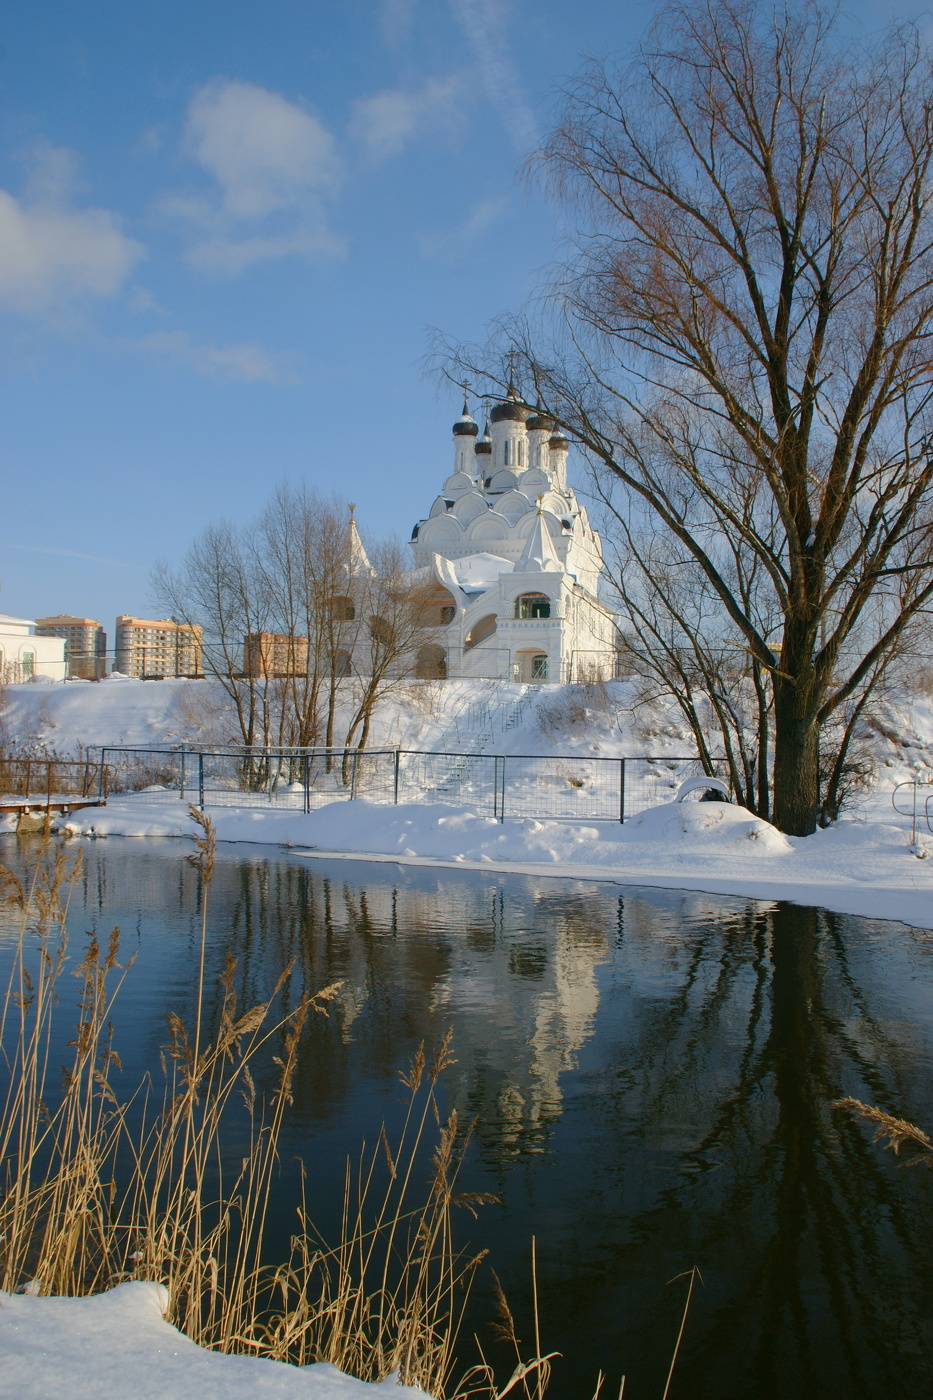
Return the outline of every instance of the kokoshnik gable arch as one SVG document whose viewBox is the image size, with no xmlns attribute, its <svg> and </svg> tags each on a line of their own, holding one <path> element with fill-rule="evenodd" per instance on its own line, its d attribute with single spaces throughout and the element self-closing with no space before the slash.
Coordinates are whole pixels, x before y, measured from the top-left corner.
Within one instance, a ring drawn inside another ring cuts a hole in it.
<svg viewBox="0 0 933 1400">
<path fill-rule="evenodd" d="M 431 583 L 443 632 L 431 655 L 420 658 L 422 672 L 438 674 L 503 678 L 522 681 L 607 679 L 615 674 L 619 644 L 617 621 L 596 595 L 602 567 L 601 541 L 567 482 L 568 442 L 547 416 L 529 414 L 510 386 L 507 398 L 492 408 L 482 437 L 464 399 L 463 413 L 453 426 L 453 469 L 426 518 L 415 525 L 411 542 L 417 568 Z"/>
</svg>

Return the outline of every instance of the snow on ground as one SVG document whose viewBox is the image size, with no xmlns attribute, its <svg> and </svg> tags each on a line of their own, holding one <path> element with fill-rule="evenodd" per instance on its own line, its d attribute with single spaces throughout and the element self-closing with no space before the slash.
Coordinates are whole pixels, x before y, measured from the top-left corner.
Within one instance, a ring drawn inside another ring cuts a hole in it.
<svg viewBox="0 0 933 1400">
<path fill-rule="evenodd" d="M 817 904 L 840 912 L 900 920 L 916 926 L 933 928 L 933 860 L 918 859 L 910 852 L 908 828 L 884 821 L 843 821 L 808 838 L 787 838 L 743 808 L 724 803 L 692 801 L 659 805 L 624 823 L 520 819 L 502 822 L 471 807 L 440 804 L 377 805 L 362 800 L 334 802 L 311 813 L 220 807 L 210 812 L 220 840 L 267 843 L 294 848 L 301 855 L 379 858 L 406 864 L 475 864 L 510 872 L 569 876 Z M 193 831 L 183 803 L 139 795 L 111 799 L 106 808 L 88 808 L 63 820 L 62 827 L 78 836 L 185 836 Z"/>
<path fill-rule="evenodd" d="M 220 839 L 291 846 L 308 853 L 423 863 L 479 863 L 503 870 L 575 876 L 795 901 L 933 928 L 933 859 L 918 859 L 910 849 L 910 823 L 891 808 L 894 783 L 917 777 L 933 779 L 933 698 L 922 692 L 890 698 L 873 724 L 871 742 L 876 768 L 876 786 L 847 818 L 805 839 L 789 839 L 741 808 L 714 803 L 664 804 L 624 824 L 522 819 L 500 822 L 468 805 L 419 804 L 388 806 L 358 802 L 335 802 L 306 816 L 295 811 L 216 808 L 211 812 Z M 93 744 L 179 743 L 182 739 L 216 741 L 229 722 L 217 684 L 209 681 L 145 682 L 114 679 L 99 683 L 10 686 L 3 719 L 8 743 L 44 744 L 62 754 Z M 582 687 L 544 686 L 515 728 L 494 733 L 487 752 L 588 756 L 687 755 L 693 748 L 675 712 L 639 704 L 635 684 L 621 681 L 585 695 Z M 493 695 L 506 703 L 522 694 L 522 687 L 456 681 L 405 685 L 377 714 L 371 746 L 456 749 L 458 728 L 465 733 L 469 705 Z M 180 836 L 191 832 L 184 804 L 170 795 L 139 793 L 72 815 L 63 825 L 76 836 Z M 921 790 L 921 847 L 933 852 L 933 838 L 922 819 L 926 792 Z M 0 818 L 0 830 L 12 830 L 13 818 Z"/>
<path fill-rule="evenodd" d="M 214 1400 L 424 1400 L 424 1392 L 389 1379 L 377 1384 L 358 1382 L 325 1362 L 298 1367 L 265 1359 L 223 1354 L 199 1347 L 167 1322 L 162 1315 L 168 1295 L 162 1284 L 128 1281 L 101 1295 L 88 1298 L 47 1298 L 0 1293 L 0 1393 L 16 1400 L 47 1400 L 60 1396 L 72 1400 Z"/>
</svg>

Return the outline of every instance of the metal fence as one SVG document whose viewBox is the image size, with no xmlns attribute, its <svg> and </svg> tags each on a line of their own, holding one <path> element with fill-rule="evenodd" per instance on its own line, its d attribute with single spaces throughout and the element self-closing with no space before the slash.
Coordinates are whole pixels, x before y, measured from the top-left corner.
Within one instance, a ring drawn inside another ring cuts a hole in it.
<svg viewBox="0 0 933 1400">
<path fill-rule="evenodd" d="M 508 818 L 576 819 L 623 822 L 650 807 L 671 800 L 682 782 L 705 772 L 698 757 L 647 756 L 612 758 L 386 750 L 347 750 L 165 749 L 105 748 L 101 754 L 101 790 L 115 794 L 137 794 L 151 801 L 187 800 L 203 809 L 228 806 L 308 812 L 329 802 L 359 798 L 382 804 L 427 803 L 467 804 L 502 821 Z M 716 762 L 712 776 L 727 777 L 725 762 Z"/>
</svg>

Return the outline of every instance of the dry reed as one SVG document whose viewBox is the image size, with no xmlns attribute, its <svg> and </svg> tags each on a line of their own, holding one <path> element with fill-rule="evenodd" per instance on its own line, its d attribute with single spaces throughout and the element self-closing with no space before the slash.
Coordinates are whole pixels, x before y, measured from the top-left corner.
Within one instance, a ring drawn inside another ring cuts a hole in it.
<svg viewBox="0 0 933 1400">
<path fill-rule="evenodd" d="M 834 1102 L 833 1107 L 843 1109 L 852 1115 L 874 1126 L 874 1141 L 879 1142 L 901 1159 L 898 1165 L 910 1167 L 920 1164 L 933 1169 L 933 1142 L 925 1132 L 907 1120 L 899 1118 L 871 1105 L 866 1104 L 858 1099 L 849 1097 Z"/>
<path fill-rule="evenodd" d="M 81 872 L 81 859 L 46 840 L 28 882 L 0 866 L 0 897 L 20 911 L 18 940 L 0 1015 L 0 1054 L 8 1077 L 0 1115 L 0 1290 L 84 1297 L 129 1279 L 156 1280 L 169 1289 L 169 1320 L 201 1346 L 300 1364 L 323 1360 L 366 1381 L 393 1374 L 440 1400 L 500 1400 L 518 1390 L 526 1400 L 543 1400 L 555 1355 L 541 1349 L 535 1248 L 532 1242 L 533 1357 L 523 1357 L 511 1311 L 497 1279 L 498 1335 L 514 1352 L 513 1370 L 501 1383 L 476 1338 L 480 1361 L 457 1374 L 457 1349 L 473 1277 L 484 1253 L 465 1254 L 455 1242 L 454 1211 L 475 1212 L 493 1197 L 458 1191 L 458 1178 L 470 1136 L 453 1113 L 442 1123 L 438 1083 L 451 1058 L 449 1032 L 430 1061 L 420 1048 L 403 1081 L 408 1097 L 402 1125 L 391 1142 L 384 1128 L 345 1176 L 341 1230 L 335 1246 L 321 1240 L 308 1213 L 304 1170 L 288 1260 L 269 1265 L 263 1247 L 278 1167 L 278 1150 L 304 1034 L 312 1016 L 326 1014 L 340 983 L 303 996 L 291 1010 L 279 1005 L 292 967 L 286 967 L 268 999 L 243 1010 L 237 1003 L 234 960 L 228 958 L 220 980 L 219 1025 L 209 1033 L 205 1010 L 208 887 L 213 875 L 216 841 L 210 820 L 192 807 L 195 850 L 189 858 L 203 881 L 195 1016 L 192 1030 L 170 1013 L 159 1088 L 150 1076 L 122 1098 L 113 1073 L 121 1068 L 110 1022 L 114 1004 L 134 959 L 121 966 L 119 930 L 114 928 L 105 951 L 93 935 L 76 967 L 78 1020 L 60 1090 L 52 1086 L 53 1016 L 68 961 L 67 902 Z M 245 1108 L 248 1144 L 232 1169 L 222 1148 L 231 1105 Z M 271 1089 L 259 1091 L 252 1068 L 270 1058 L 277 1069 Z M 693 1288 L 694 1270 L 665 1393 L 669 1389 Z M 422 1162 L 435 1141 L 426 1198 Z"/>
<path fill-rule="evenodd" d="M 238 1006 L 232 959 L 221 974 L 218 1026 L 209 1033 L 205 1009 L 206 896 L 215 861 L 215 836 L 209 819 L 192 809 L 198 828 L 192 860 L 204 882 L 195 1019 L 190 1032 L 177 1015 L 169 1015 L 160 1088 L 149 1078 L 123 1098 L 115 1081 L 121 1063 L 112 1041 L 111 1010 L 133 960 L 122 966 L 117 928 L 104 950 L 93 936 L 74 972 L 78 980 L 78 1021 L 60 1091 L 52 1084 L 53 1014 L 68 962 L 66 925 L 68 894 L 80 875 L 80 860 L 47 843 L 28 883 L 3 870 L 1 889 L 20 914 L 18 942 L 0 1020 L 0 1046 L 9 1078 L 0 1113 L 0 1289 L 41 1294 L 88 1295 L 127 1279 L 155 1279 L 169 1288 L 169 1320 L 200 1345 L 302 1364 L 323 1359 L 364 1380 L 378 1380 L 392 1372 L 440 1399 L 465 1389 L 454 1375 L 456 1348 L 472 1278 L 482 1255 L 462 1254 L 455 1243 L 452 1217 L 457 1207 L 473 1211 L 488 1197 L 458 1191 L 457 1181 L 469 1135 L 452 1116 L 442 1123 L 437 1083 L 450 1059 L 449 1035 L 431 1061 L 420 1050 L 404 1080 L 409 1099 L 402 1127 L 391 1142 L 385 1130 L 346 1175 L 341 1237 L 336 1245 L 325 1245 L 312 1226 L 303 1185 L 289 1260 L 273 1266 L 265 1262 L 263 1245 L 278 1168 L 278 1148 L 306 1026 L 337 995 L 339 983 L 305 996 L 288 1011 L 279 1005 L 291 968 L 286 968 L 269 998 L 245 1009 Z M 247 1146 L 233 1169 L 222 1152 L 224 1124 L 234 1102 L 248 1123 Z M 471 1368 L 465 1380 L 469 1394 L 497 1395 L 492 1371 Z M 252 1074 L 260 1055 L 277 1069 L 271 1090 L 260 1092 Z M 435 1144 L 426 1200 L 421 1166 L 432 1138 Z"/>
</svg>

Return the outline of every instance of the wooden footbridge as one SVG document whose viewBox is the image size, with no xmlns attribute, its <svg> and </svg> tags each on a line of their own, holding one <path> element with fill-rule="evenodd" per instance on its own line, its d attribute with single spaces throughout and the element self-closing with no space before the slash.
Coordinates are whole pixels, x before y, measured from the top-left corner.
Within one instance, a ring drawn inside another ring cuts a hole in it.
<svg viewBox="0 0 933 1400">
<path fill-rule="evenodd" d="M 102 771 L 100 762 L 92 760 L 63 760 L 55 758 L 35 758 L 3 757 L 0 761 L 0 813 L 18 814 L 17 830 L 34 830 L 47 828 L 52 813 L 65 813 L 85 807 L 106 805 L 106 770 Z"/>
</svg>

